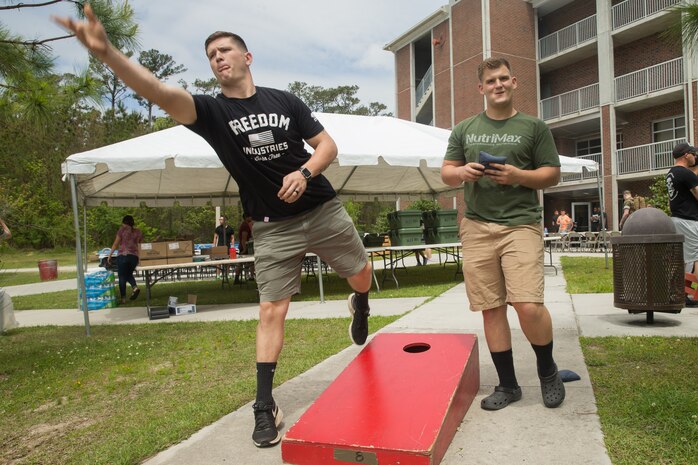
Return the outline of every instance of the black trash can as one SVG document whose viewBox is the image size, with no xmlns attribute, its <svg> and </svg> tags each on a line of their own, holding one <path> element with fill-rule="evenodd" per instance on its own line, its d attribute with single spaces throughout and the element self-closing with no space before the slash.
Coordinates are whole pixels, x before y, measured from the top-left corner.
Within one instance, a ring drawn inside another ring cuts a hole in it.
<svg viewBox="0 0 698 465">
<path fill-rule="evenodd" d="M 621 236 L 611 238 L 613 262 L 614 307 L 627 309 L 629 313 L 647 313 L 647 323 L 654 323 L 654 312 L 679 313 L 685 304 L 683 248 L 684 236 L 677 233 L 671 219 L 661 210 L 654 208 L 644 208 L 633 213 L 626 222 Z"/>
</svg>

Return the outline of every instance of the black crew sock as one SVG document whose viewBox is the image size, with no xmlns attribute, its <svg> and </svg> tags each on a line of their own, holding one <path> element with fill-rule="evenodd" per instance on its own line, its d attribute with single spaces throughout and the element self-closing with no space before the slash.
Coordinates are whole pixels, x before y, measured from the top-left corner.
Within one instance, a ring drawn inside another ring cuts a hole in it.
<svg viewBox="0 0 698 465">
<path fill-rule="evenodd" d="M 511 348 L 510 350 L 499 352 L 490 352 L 493 361 L 499 377 L 499 385 L 503 387 L 512 388 L 517 388 L 518 384 L 515 373 L 513 359 L 513 353 Z"/>
<path fill-rule="evenodd" d="M 354 301 L 355 305 L 358 310 L 369 310 L 369 303 L 368 301 L 369 291 L 362 293 L 355 291 Z"/>
<path fill-rule="evenodd" d="M 275 362 L 259 362 L 256 364 L 257 372 L 257 390 L 256 401 L 263 403 L 270 403 L 273 401 L 272 390 L 274 374 L 277 363 Z"/>
<path fill-rule="evenodd" d="M 532 344 L 531 345 L 537 357 L 537 368 L 539 377 L 546 377 L 554 374 L 556 368 L 553 357 L 553 342 L 551 339 L 551 342 L 543 346 Z"/>
</svg>

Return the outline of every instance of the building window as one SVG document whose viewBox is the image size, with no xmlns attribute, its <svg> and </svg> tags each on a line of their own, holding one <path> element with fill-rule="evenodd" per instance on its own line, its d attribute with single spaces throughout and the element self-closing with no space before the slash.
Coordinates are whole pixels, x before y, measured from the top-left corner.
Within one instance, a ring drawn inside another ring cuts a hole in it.
<svg viewBox="0 0 698 465">
<path fill-rule="evenodd" d="M 669 141 L 671 140 L 685 138 L 686 133 L 685 122 L 685 118 L 682 116 L 679 116 L 653 122 L 653 142 L 658 142 Z"/>
<path fill-rule="evenodd" d="M 617 132 L 616 135 L 616 150 L 619 150 L 623 148 L 623 136 L 622 132 Z"/>
<path fill-rule="evenodd" d="M 576 157 L 587 155 L 601 153 L 601 138 L 592 138 L 594 139 L 578 140 L 576 143 Z"/>
</svg>

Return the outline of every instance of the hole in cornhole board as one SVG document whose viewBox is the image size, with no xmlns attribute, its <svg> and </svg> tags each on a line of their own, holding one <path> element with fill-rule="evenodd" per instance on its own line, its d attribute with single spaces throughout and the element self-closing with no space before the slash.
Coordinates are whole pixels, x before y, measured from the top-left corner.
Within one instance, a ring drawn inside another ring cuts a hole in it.
<svg viewBox="0 0 698 465">
<path fill-rule="evenodd" d="M 403 347 L 403 351 L 407 352 L 408 353 L 422 353 L 427 351 L 432 347 L 427 343 L 418 342 L 416 343 L 407 344 L 407 345 Z"/>
</svg>

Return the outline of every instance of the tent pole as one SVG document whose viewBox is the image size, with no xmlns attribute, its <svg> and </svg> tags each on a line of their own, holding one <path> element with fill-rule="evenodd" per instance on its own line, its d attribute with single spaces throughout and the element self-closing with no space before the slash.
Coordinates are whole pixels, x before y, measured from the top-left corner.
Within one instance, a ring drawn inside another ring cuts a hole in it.
<svg viewBox="0 0 698 465">
<path fill-rule="evenodd" d="M 319 282 L 318 280 L 319 285 L 320 299 L 320 303 L 325 303 L 324 296 L 323 280 L 322 273 L 322 260 L 320 256 L 318 254 L 317 259 L 317 261 L 319 277 Z"/>
<path fill-rule="evenodd" d="M 607 227 L 605 219 L 605 202 L 602 196 L 602 192 L 600 178 L 601 167 L 600 164 L 596 172 L 598 195 L 599 193 L 599 199 L 601 215 L 600 221 L 602 238 L 604 246 L 605 262 L 605 269 L 609 269 L 608 254 L 608 249 L 606 246 L 606 231 Z"/>
<path fill-rule="evenodd" d="M 87 225 L 86 204 L 83 200 L 83 229 L 84 251 L 84 272 L 87 273 L 88 263 L 88 254 L 87 250 L 88 246 L 87 241 Z"/>
<path fill-rule="evenodd" d="M 84 274 L 82 266 L 82 255 L 78 212 L 76 180 L 76 175 L 71 173 L 70 177 L 72 204 L 76 243 L 76 262 L 78 290 L 78 300 L 82 309 L 84 316 L 86 335 L 91 337 L 89 315 L 87 307 L 87 300 L 85 286 Z"/>
</svg>

